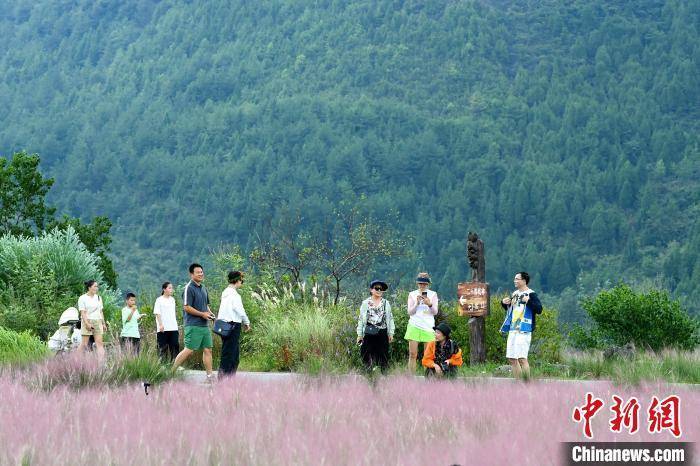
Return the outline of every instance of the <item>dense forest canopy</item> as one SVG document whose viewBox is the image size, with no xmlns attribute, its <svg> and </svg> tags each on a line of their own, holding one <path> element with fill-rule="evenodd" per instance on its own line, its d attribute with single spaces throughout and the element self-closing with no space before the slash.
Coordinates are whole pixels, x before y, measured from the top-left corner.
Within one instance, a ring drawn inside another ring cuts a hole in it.
<svg viewBox="0 0 700 466">
<path fill-rule="evenodd" d="M 343 206 L 357 206 L 370 215 L 391 217 L 397 229 L 412 239 L 417 258 L 401 264 L 409 277 L 418 269 L 432 272 L 437 290 L 451 297 L 455 284 L 468 276 L 465 248 L 466 231 L 477 230 L 487 245 L 487 277 L 495 289 L 510 288 L 513 272 L 524 268 L 533 274 L 533 287 L 559 300 L 563 318 L 577 321 L 576 297 L 622 279 L 666 286 L 696 313 L 700 299 L 700 68 L 700 2 L 580 0 L 516 1 L 285 0 L 271 1 L 1 0 L 0 9 L 0 155 L 24 149 L 42 156 L 42 172 L 55 178 L 50 200 L 62 211 L 85 218 L 106 214 L 113 222 L 115 263 L 123 287 L 150 286 L 184 275 L 184 265 L 219 243 L 236 243 L 249 251 L 267 224 L 292 211 L 300 231 L 327 231 L 329 214 Z"/>
</svg>

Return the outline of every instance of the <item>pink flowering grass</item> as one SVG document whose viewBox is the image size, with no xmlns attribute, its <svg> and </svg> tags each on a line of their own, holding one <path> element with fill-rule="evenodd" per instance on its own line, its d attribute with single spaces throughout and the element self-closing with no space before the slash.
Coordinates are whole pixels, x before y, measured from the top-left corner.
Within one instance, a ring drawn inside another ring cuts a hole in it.
<svg viewBox="0 0 700 466">
<path fill-rule="evenodd" d="M 582 426 L 571 421 L 572 408 L 583 403 L 588 389 L 607 403 L 592 425 L 596 441 L 673 440 L 667 432 L 653 435 L 646 432 L 645 411 L 651 396 L 665 397 L 671 394 L 681 395 L 683 441 L 699 440 L 700 393 L 692 388 L 651 385 L 623 389 L 604 382 L 572 383 L 461 382 L 433 382 L 412 378 L 392 377 L 380 379 L 373 385 L 361 378 L 262 381 L 244 376 L 208 387 L 180 381 L 155 386 L 147 397 L 139 384 L 113 388 L 88 388 L 78 391 L 60 387 L 48 392 L 34 390 L 5 376 L 0 379 L 0 446 L 0 464 L 112 464 L 116 465 L 229 464 L 263 465 L 278 464 L 348 465 L 365 464 L 429 465 L 434 464 L 560 464 L 559 441 L 583 441 Z M 611 434 L 607 425 L 612 394 L 638 397 L 642 406 L 640 434 Z"/>
<path fill-rule="evenodd" d="M 88 387 L 96 387 L 117 386 L 132 382 L 148 381 L 154 384 L 163 382 L 175 376 L 170 365 L 163 365 L 154 352 L 143 352 L 140 357 L 136 358 L 116 347 L 107 353 L 103 362 L 99 361 L 94 353 L 82 354 L 75 352 L 48 358 L 41 362 L 27 367 L 0 367 L 0 373 L 19 381 L 31 389 L 48 391 L 61 387 L 66 387 L 74 390 L 78 390 Z"/>
</svg>

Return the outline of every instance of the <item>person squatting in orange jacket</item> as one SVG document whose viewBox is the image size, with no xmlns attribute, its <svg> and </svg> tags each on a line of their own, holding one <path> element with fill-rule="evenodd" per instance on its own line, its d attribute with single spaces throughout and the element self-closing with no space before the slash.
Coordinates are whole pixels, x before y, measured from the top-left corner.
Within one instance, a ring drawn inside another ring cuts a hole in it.
<svg viewBox="0 0 700 466">
<path fill-rule="evenodd" d="M 422 361 L 422 365 L 426 368 L 426 377 L 452 377 L 456 375 L 457 371 L 456 367 L 461 366 L 463 363 L 461 350 L 455 342 L 449 338 L 451 330 L 447 323 L 443 322 L 435 326 L 435 333 L 436 341 L 431 342 L 426 344 Z"/>
</svg>

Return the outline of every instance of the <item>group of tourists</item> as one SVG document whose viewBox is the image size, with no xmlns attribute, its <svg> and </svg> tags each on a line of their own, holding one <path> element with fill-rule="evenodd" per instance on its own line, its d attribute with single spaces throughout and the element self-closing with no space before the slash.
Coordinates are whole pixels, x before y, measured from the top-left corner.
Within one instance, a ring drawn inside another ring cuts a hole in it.
<svg viewBox="0 0 700 466">
<path fill-rule="evenodd" d="M 176 314 L 176 303 L 173 296 L 174 288 L 171 282 L 163 282 L 161 294 L 154 303 L 153 310 L 156 323 L 157 341 L 160 357 L 173 362 L 173 369 L 177 369 L 184 362 L 196 351 L 202 351 L 202 360 L 209 380 L 213 372 L 212 354 L 213 340 L 209 324 L 212 320 L 227 328 L 225 332 L 218 332 L 222 339 L 222 345 L 219 375 L 224 376 L 235 373 L 238 367 L 241 329 L 249 331 L 251 327 L 238 290 L 244 283 L 244 273 L 240 271 L 232 271 L 227 274 L 229 284 L 222 294 L 218 314 L 211 312 L 209 294 L 203 284 L 204 270 L 200 264 L 194 263 L 189 266 L 190 281 L 185 285 L 183 296 L 184 349 L 180 350 L 179 341 L 180 337 Z M 102 359 L 104 355 L 103 335 L 109 325 L 104 317 L 102 301 L 98 293 L 100 287 L 93 279 L 85 283 L 86 292 L 78 299 L 78 307 L 80 314 L 82 339 L 79 350 L 84 352 L 93 340 L 98 358 Z M 125 304 L 121 312 L 122 326 L 120 337 L 121 344 L 124 349 L 138 354 L 140 350 L 140 335 L 138 321 L 144 316 L 138 310 L 135 293 L 126 293 Z"/>
<path fill-rule="evenodd" d="M 407 369 L 410 374 L 416 371 L 419 342 L 425 344 L 422 363 L 426 370 L 426 375 L 439 377 L 455 375 L 457 367 L 462 365 L 462 352 L 457 343 L 450 339 L 451 330 L 448 324 L 443 322 L 436 326 L 435 317 L 438 313 L 438 294 L 429 288 L 431 281 L 428 273 L 420 273 L 416 279 L 417 289 L 409 293 L 407 305 L 409 320 L 404 338 L 408 343 L 409 351 Z M 370 283 L 370 296 L 362 302 L 357 327 L 357 341 L 363 362 L 368 370 L 378 366 L 383 373 L 388 368 L 389 346 L 393 340 L 395 328 L 391 305 L 384 295 L 388 288 L 388 284 L 380 280 L 375 280 Z"/>
<path fill-rule="evenodd" d="M 218 376 L 222 377 L 236 373 L 240 359 L 240 331 L 250 331 L 251 325 L 238 290 L 244 284 L 244 272 L 232 271 L 228 273 L 228 286 L 222 293 L 217 316 L 211 311 L 209 295 L 203 284 L 204 270 L 200 264 L 194 263 L 189 266 L 190 281 L 184 286 L 183 297 L 184 348 L 180 350 L 174 286 L 169 281 L 162 284 L 161 296 L 156 299 L 153 308 L 156 323 L 157 341 L 160 357 L 173 362 L 173 369 L 177 369 L 196 351 L 202 351 L 202 360 L 209 380 L 213 373 L 212 353 L 213 341 L 209 322 L 214 322 L 214 330 L 222 339 L 221 359 Z M 428 273 L 420 273 L 416 278 L 416 289 L 408 293 L 407 308 L 409 318 L 404 338 L 408 343 L 407 372 L 416 372 L 419 344 L 423 343 L 423 357 L 421 362 L 427 377 L 453 377 L 463 362 L 461 348 L 451 337 L 451 327 L 445 322 L 436 323 L 439 307 L 439 295 L 430 288 L 431 280 Z M 390 343 L 394 340 L 395 326 L 391 303 L 384 297 L 389 285 L 381 280 L 373 280 L 369 287 L 370 296 L 362 301 L 357 324 L 357 342 L 365 369 L 372 370 L 376 367 L 385 372 L 388 368 Z M 508 334 L 506 357 L 515 376 L 529 378 L 528 355 L 532 333 L 535 329 L 536 315 L 542 313 L 542 306 L 535 292 L 528 287 L 530 276 L 525 272 L 518 272 L 514 278 L 515 291 L 500 303 L 507 312 L 501 331 Z M 98 358 L 104 358 L 103 334 L 109 326 L 103 315 L 103 303 L 98 293 L 99 285 L 95 280 L 85 282 L 86 293 L 78 299 L 82 339 L 79 350 L 84 351 L 94 341 Z M 138 323 L 143 315 L 138 311 L 135 293 L 127 293 L 121 314 L 122 326 L 120 341 L 125 350 L 138 353 L 140 349 L 140 335 Z"/>
<path fill-rule="evenodd" d="M 428 273 L 420 273 L 416 278 L 417 288 L 408 294 L 407 307 L 409 319 L 404 337 L 408 342 L 408 357 L 407 370 L 411 375 L 416 371 L 419 343 L 424 345 L 422 363 L 427 377 L 452 377 L 463 363 L 462 352 L 457 342 L 450 338 L 451 328 L 445 321 L 436 325 L 435 320 L 439 310 L 439 298 L 436 292 L 430 289 L 431 280 Z M 514 278 L 515 291 L 508 297 L 502 300 L 501 304 L 507 312 L 500 332 L 508 334 L 506 357 L 511 365 L 514 377 L 530 378 L 528 356 L 532 334 L 535 329 L 536 316 L 542 312 L 542 305 L 535 292 L 528 287 L 530 278 L 527 272 L 518 272 Z M 380 280 L 375 280 L 370 283 L 370 296 L 362 302 L 357 325 L 357 340 L 365 367 L 370 370 L 378 366 L 383 373 L 388 368 L 389 346 L 394 339 L 395 327 L 391 304 L 383 297 L 388 288 L 388 284 Z"/>
</svg>

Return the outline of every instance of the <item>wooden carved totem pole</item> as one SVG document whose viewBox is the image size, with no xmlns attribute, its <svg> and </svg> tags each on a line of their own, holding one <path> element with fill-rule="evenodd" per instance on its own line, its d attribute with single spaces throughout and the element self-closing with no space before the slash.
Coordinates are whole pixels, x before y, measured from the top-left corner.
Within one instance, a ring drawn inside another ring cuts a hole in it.
<svg viewBox="0 0 700 466">
<path fill-rule="evenodd" d="M 485 278 L 485 261 L 484 244 L 476 233 L 468 232 L 467 259 L 472 271 L 471 282 L 458 283 L 459 314 L 469 317 L 468 323 L 470 328 L 470 364 L 484 363 L 486 359 L 485 336 L 485 318 L 489 311 L 489 305 L 490 299 L 489 286 Z"/>
</svg>

